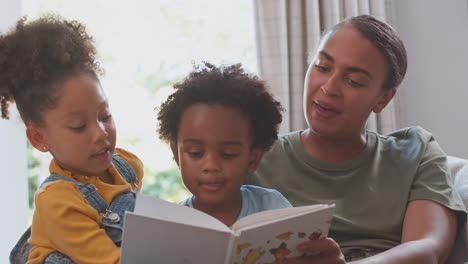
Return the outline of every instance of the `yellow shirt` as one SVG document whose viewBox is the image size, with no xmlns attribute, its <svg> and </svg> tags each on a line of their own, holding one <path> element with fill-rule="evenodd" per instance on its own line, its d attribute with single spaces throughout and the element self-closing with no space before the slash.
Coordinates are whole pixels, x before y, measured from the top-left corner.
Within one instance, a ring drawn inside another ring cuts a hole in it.
<svg viewBox="0 0 468 264">
<path fill-rule="evenodd" d="M 31 236 L 29 243 L 33 245 L 27 264 L 42 263 L 49 254 L 56 250 L 68 256 L 76 263 L 85 263 L 102 264 L 120 263 L 120 250 L 101 227 L 103 217 L 91 206 L 72 182 L 58 180 L 45 185 L 37 190 L 35 196 L 35 210 L 31 227 Z M 50 174 L 57 174 L 71 178 L 85 184 L 92 184 L 96 186 L 98 193 L 109 205 L 114 197 L 120 193 L 133 190 L 132 186 L 119 173 L 112 163 L 109 170 L 115 184 L 108 184 L 103 182 L 96 177 L 90 177 L 74 174 L 59 167 L 54 159 L 50 165 Z M 143 176 L 143 164 L 136 156 L 122 149 L 116 149 L 117 153 L 130 164 L 136 173 L 138 190 L 140 190 Z"/>
</svg>

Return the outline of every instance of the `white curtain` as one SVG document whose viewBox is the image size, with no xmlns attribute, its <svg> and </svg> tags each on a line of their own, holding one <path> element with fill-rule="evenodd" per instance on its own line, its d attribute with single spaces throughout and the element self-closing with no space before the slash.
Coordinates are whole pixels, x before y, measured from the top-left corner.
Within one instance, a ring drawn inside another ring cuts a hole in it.
<svg viewBox="0 0 468 264">
<path fill-rule="evenodd" d="M 307 128 L 303 112 L 303 84 L 310 57 L 319 43 L 322 33 L 335 24 L 348 17 L 363 14 L 370 14 L 392 25 L 393 7 L 391 0 L 254 0 L 254 9 L 257 53 L 260 76 L 266 80 L 272 92 L 286 110 L 283 116 L 283 122 L 280 128 L 280 134 Z M 368 121 L 367 126 L 369 130 L 384 134 L 396 129 L 397 119 L 396 102 L 394 99 L 381 114 L 376 115 L 372 114 Z"/>
</svg>

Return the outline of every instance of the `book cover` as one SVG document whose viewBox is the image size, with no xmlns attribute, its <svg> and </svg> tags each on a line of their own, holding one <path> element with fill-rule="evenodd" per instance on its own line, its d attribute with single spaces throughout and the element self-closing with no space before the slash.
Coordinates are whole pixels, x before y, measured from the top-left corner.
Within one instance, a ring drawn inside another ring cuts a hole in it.
<svg viewBox="0 0 468 264">
<path fill-rule="evenodd" d="M 309 239 L 321 239 L 326 237 L 333 217 L 334 205 L 314 205 L 265 211 L 250 215 L 239 220 L 230 228 L 225 225 L 214 217 L 192 208 L 137 193 L 135 212 L 126 212 L 123 234 L 121 254 L 121 263 L 167 263 L 184 264 L 191 263 L 262 264 L 286 257 L 292 257 L 302 255 L 295 249 L 298 244 Z"/>
</svg>

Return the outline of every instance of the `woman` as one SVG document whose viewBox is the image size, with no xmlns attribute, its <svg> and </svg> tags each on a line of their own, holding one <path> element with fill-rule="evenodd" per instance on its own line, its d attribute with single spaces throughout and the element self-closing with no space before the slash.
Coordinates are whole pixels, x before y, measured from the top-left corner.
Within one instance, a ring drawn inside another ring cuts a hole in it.
<svg viewBox="0 0 468 264">
<path fill-rule="evenodd" d="M 293 132 L 280 138 L 264 157 L 257 171 L 247 179 L 247 183 L 278 190 L 295 206 L 307 204 L 324 203 L 336 203 L 335 216 L 328 239 L 320 241 L 310 241 L 303 244 L 300 250 L 306 252 L 320 252 L 317 256 L 286 260 L 282 263 L 344 263 L 345 259 L 354 263 L 443 263 L 449 255 L 456 236 L 457 220 L 463 221 L 466 216 L 462 203 L 456 192 L 452 191 L 445 154 L 430 133 L 418 127 L 403 129 L 386 136 L 366 131 L 365 124 L 371 112 L 380 113 L 394 96 L 406 73 L 407 63 L 406 51 L 402 42 L 390 26 L 368 15 L 346 19 L 326 33 L 307 72 L 304 88 L 304 111 L 309 129 Z"/>
</svg>

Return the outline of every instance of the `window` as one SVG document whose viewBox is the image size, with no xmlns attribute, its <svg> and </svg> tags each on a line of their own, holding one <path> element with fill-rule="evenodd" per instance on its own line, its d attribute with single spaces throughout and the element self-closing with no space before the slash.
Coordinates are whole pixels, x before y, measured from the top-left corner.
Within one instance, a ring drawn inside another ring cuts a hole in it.
<svg viewBox="0 0 468 264">
<path fill-rule="evenodd" d="M 252 2 L 248 0 L 196 0 L 192 1 L 174 0 L 109 1 L 95 0 L 23 0 L 23 13 L 31 19 L 51 11 L 56 12 L 68 19 L 77 19 L 86 25 L 90 34 L 95 38 L 100 62 L 105 72 L 101 80 L 108 97 L 117 128 L 117 145 L 138 155 L 145 165 L 145 176 L 143 193 L 177 202 L 186 198 L 189 194 L 183 186 L 169 147 L 160 141 L 156 132 L 156 108 L 172 91 L 171 85 L 185 76 L 192 68 L 192 62 L 209 61 L 215 63 L 242 63 L 249 72 L 256 72 Z M 32 195 L 39 182 L 49 175 L 48 168 L 51 155 L 41 153 L 29 146 L 30 200 L 32 206 Z"/>
</svg>

